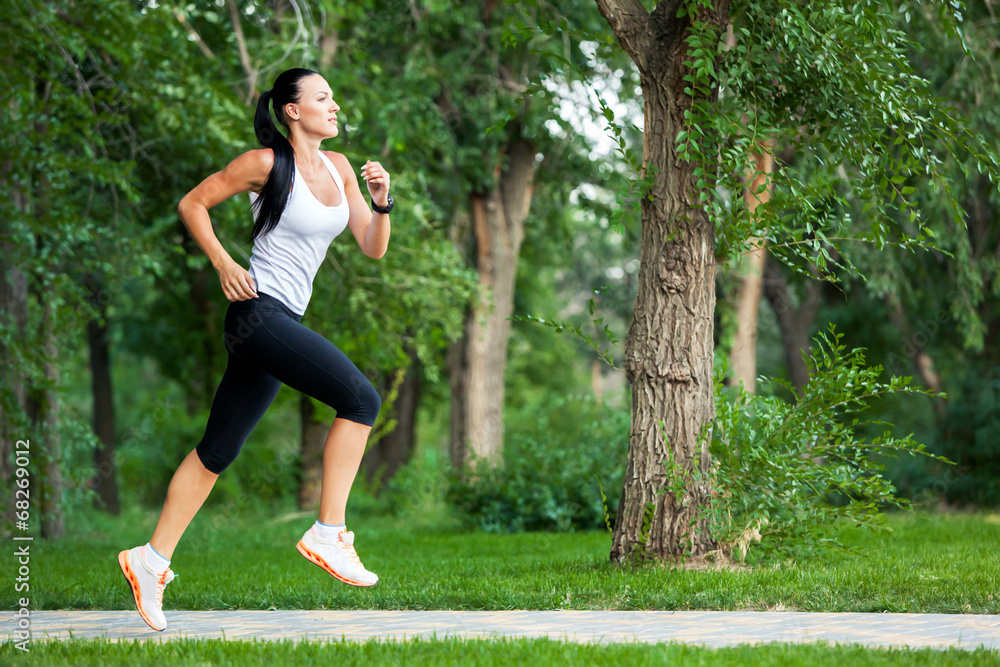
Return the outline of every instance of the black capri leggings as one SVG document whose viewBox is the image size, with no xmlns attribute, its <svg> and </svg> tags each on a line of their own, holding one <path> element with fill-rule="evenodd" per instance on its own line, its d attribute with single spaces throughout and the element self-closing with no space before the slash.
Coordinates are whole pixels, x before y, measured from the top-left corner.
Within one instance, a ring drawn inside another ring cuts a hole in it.
<svg viewBox="0 0 1000 667">
<path fill-rule="evenodd" d="M 259 298 L 231 302 L 225 316 L 225 342 L 228 353 L 227 367 L 214 398 L 204 436 L 197 446 L 196 451 L 204 466 L 218 475 L 236 459 L 244 443 L 275 397 L 282 383 L 325 403 L 337 410 L 337 417 L 372 426 L 381 406 L 381 398 L 371 383 L 342 351 L 324 337 L 301 324 L 301 318 L 276 297 L 258 291 Z"/>
</svg>

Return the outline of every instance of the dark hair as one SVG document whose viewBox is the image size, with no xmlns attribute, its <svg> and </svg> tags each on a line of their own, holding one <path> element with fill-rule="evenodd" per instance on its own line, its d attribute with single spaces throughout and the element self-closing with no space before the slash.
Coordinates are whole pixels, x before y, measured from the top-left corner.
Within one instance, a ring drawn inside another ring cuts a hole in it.
<svg viewBox="0 0 1000 667">
<path fill-rule="evenodd" d="M 273 150 L 274 163 L 260 194 L 251 207 L 256 216 L 251 241 L 271 231 L 277 224 L 287 203 L 294 176 L 294 151 L 288 140 L 278 129 L 271 119 L 270 104 L 273 100 L 275 118 L 288 129 L 289 125 L 283 110 L 286 104 L 299 102 L 300 97 L 299 82 L 302 78 L 318 73 L 308 69 L 294 68 L 286 70 L 277 76 L 271 89 L 260 95 L 254 118 L 255 134 L 262 145 Z"/>
</svg>

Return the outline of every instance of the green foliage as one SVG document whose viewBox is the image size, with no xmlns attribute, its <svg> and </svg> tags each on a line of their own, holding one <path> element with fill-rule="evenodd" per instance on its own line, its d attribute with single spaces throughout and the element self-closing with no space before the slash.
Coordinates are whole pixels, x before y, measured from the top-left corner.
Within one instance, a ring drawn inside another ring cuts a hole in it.
<svg viewBox="0 0 1000 667">
<path fill-rule="evenodd" d="M 676 136 L 678 155 L 695 164 L 692 200 L 704 207 L 716 224 L 719 258 L 737 257 L 757 239 L 766 239 L 772 254 L 800 272 L 815 266 L 826 279 L 836 279 L 836 268 L 859 272 L 850 259 L 851 241 L 911 249 L 937 247 L 936 237 L 964 228 L 962 207 L 942 169 L 944 155 L 970 155 L 995 188 L 1000 187 L 1000 162 L 995 151 L 945 104 L 934 98 L 926 79 L 915 73 L 908 59 L 909 40 L 895 25 L 895 17 L 888 4 L 882 1 L 802 3 L 785 0 L 746 0 L 732 3 L 734 41 L 731 46 L 715 25 L 699 19 L 699 8 L 707 0 L 692 0 L 679 13 L 690 20 L 685 91 L 692 97 L 692 108 L 685 112 L 686 128 Z M 769 146 L 791 147 L 795 158 L 773 173 L 773 198 L 758 216 L 750 216 L 742 192 L 747 175 L 754 175 L 753 154 Z M 916 193 L 916 184 L 937 193 L 938 210 L 925 211 Z M 951 227 L 936 223 L 943 209 Z"/>
<path fill-rule="evenodd" d="M 675 138 L 678 169 L 691 168 L 693 177 L 688 200 L 705 208 L 716 230 L 717 255 L 722 261 L 737 258 L 752 245 L 764 241 L 772 255 L 806 277 L 842 281 L 849 276 L 876 275 L 873 291 L 882 296 L 907 291 L 906 306 L 923 303 L 929 290 L 903 284 L 916 274 L 938 291 L 950 290 L 947 316 L 960 324 L 968 346 L 980 347 L 988 329 L 975 309 L 986 289 L 1000 295 L 994 239 L 987 204 L 996 201 L 1000 183 L 1000 149 L 995 140 L 995 104 L 979 103 L 997 95 L 995 20 L 979 3 L 966 12 L 963 3 L 854 1 L 734 0 L 730 8 L 734 39 L 722 33 L 727 23 L 703 20 L 708 0 L 683 2 L 675 24 L 686 32 L 684 85 L 685 125 Z M 771 202 L 751 217 L 743 193 L 760 151 L 774 151 L 777 163 Z M 961 87 L 959 111 L 935 96 L 949 86 Z M 600 353 L 592 338 L 547 316 L 543 324 L 571 332 Z M 600 108 L 617 139 L 623 136 L 603 99 Z M 968 210 L 978 210 L 979 226 L 965 230 Z M 551 23 L 538 20 L 539 32 L 554 34 Z M 944 51 L 951 61 L 927 62 Z M 937 250 L 914 259 L 914 249 Z M 963 15 L 976 17 L 974 25 L 963 25 Z M 512 39 L 527 37 L 522 25 Z M 558 29 L 575 31 L 571 21 Z M 912 20 L 920 29 L 903 30 Z M 636 160 L 619 150 L 633 167 Z"/>
<path fill-rule="evenodd" d="M 512 48 L 519 43 L 530 43 L 532 53 L 540 54 L 560 68 L 557 77 L 542 73 L 556 85 L 579 84 L 596 98 L 596 107 L 588 110 L 595 117 L 602 117 L 622 163 L 606 168 L 624 181 L 621 187 L 611 187 L 607 178 L 594 181 L 597 185 L 610 188 L 614 193 L 616 204 L 608 213 L 609 226 L 620 234 L 627 234 L 628 221 L 640 216 L 640 202 L 649 192 L 658 171 L 654 165 L 647 165 L 643 170 L 643 161 L 633 148 L 637 144 L 641 146 L 642 132 L 635 124 L 627 120 L 620 125 L 604 91 L 612 89 L 620 102 L 638 97 L 639 76 L 634 64 L 608 30 L 606 23 L 591 4 L 585 3 L 575 7 L 580 14 L 567 18 L 562 12 L 552 19 L 532 0 L 522 4 L 532 8 L 529 24 L 519 15 L 512 15 L 503 26 L 502 42 Z M 517 115 L 517 105 L 549 88 L 531 78 L 526 84 L 523 94 L 515 99 L 503 118 L 487 129 L 488 133 L 502 127 Z M 583 48 L 569 48 L 570 43 L 593 50 L 593 55 L 588 55 Z M 565 128 L 571 136 L 580 134 L 578 128 Z"/>
<path fill-rule="evenodd" d="M 439 381 L 442 364 L 437 358 L 455 340 L 461 336 L 465 305 L 475 293 L 476 273 L 464 266 L 456 248 L 443 235 L 441 230 L 425 225 L 415 228 L 404 224 L 392 232 L 392 251 L 377 263 L 361 255 L 352 239 L 345 239 L 329 250 L 327 262 L 317 278 L 330 286 L 325 293 L 317 296 L 315 307 L 307 316 L 362 369 L 371 368 L 388 373 L 409 365 L 407 349 L 414 348 L 429 381 Z"/>
<path fill-rule="evenodd" d="M 716 490 L 709 510 L 717 537 L 723 549 L 737 559 L 764 557 L 782 553 L 809 554 L 819 549 L 840 545 L 836 526 L 842 519 L 861 526 L 879 526 L 885 507 L 909 508 L 909 501 L 898 496 L 879 457 L 918 453 L 943 462 L 947 459 L 930 453 L 910 436 L 894 437 L 889 430 L 867 442 L 855 432 L 879 422 L 863 415 L 875 398 L 901 393 L 928 394 L 925 390 L 910 386 L 910 377 L 891 377 L 887 383 L 880 380 L 881 366 L 867 366 L 863 348 L 848 351 L 831 325 L 828 334 L 820 333 L 807 360 L 811 379 L 800 396 L 785 382 L 771 379 L 768 384 L 782 387 L 796 397 L 790 403 L 774 396 L 747 394 L 740 386 L 733 395 L 726 392 L 719 374 L 716 384 L 716 416 L 711 431 L 712 477 Z"/>
<path fill-rule="evenodd" d="M 9 269 L 25 276 L 28 292 L 28 326 L 21 331 L 8 312 L 0 312 L 0 345 L 4 353 L 4 372 L 0 379 L 0 403 L 5 419 L 25 434 L 29 418 L 15 397 L 25 380 L 36 393 L 47 390 L 52 401 L 62 381 L 53 386 L 41 381 L 44 365 L 67 366 L 60 357 L 109 293 L 104 284 L 113 281 L 118 292 L 123 282 L 144 271 L 157 271 L 157 261 L 148 254 L 148 230 L 137 214 L 140 195 L 134 167 L 135 153 L 143 151 L 128 112 L 146 100 L 148 72 L 156 70 L 154 53 L 170 39 L 159 32 L 155 20 L 144 21 L 127 2 L 78 2 L 4 4 L 0 10 L 0 38 L 6 46 L 0 86 L 4 91 L 5 132 L 0 135 L 0 154 L 4 154 L 0 192 L 4 221 L 0 229 L 0 280 L 7 282 Z M 43 310 L 48 309 L 49 320 L 46 329 L 37 326 Z M 67 419 L 67 433 L 80 433 L 71 419 Z M 86 440 L 76 439 L 68 447 L 86 446 Z M 129 34 L 133 41 L 118 40 L 118 34 Z"/>
<path fill-rule="evenodd" d="M 612 410 L 603 406 L 589 394 L 552 396 L 546 404 L 531 406 L 525 412 L 522 423 L 509 426 L 505 444 L 505 461 L 494 468 L 482 461 L 477 467 L 474 481 L 453 476 L 446 498 L 469 519 L 486 532 L 503 533 L 543 530 L 559 532 L 604 527 L 606 514 L 611 522 L 617 510 L 617 498 L 608 504 L 601 488 L 621 489 L 628 445 L 630 417 L 628 410 Z"/>
<path fill-rule="evenodd" d="M 609 506 L 607 497 L 599 478 L 595 474 L 595 478 L 597 481 L 600 494 L 603 513 L 603 518 L 605 526 L 609 532 L 613 532 L 613 527 L 611 521 Z"/>
<path fill-rule="evenodd" d="M 524 316 L 513 316 L 512 320 L 519 321 L 536 322 L 553 329 L 557 333 L 561 334 L 565 331 L 571 333 L 588 347 L 596 352 L 598 357 L 610 366 L 616 368 L 612 352 L 606 348 L 602 350 L 600 341 L 582 332 L 581 328 L 572 322 L 548 320 L 541 317 L 529 314 Z M 591 320 L 596 328 L 604 335 L 611 345 L 616 345 L 620 342 L 604 316 L 596 317 L 595 312 L 595 298 L 591 297 L 588 302 L 588 309 Z M 600 287 L 592 289 L 595 295 L 602 293 L 607 288 Z"/>
</svg>

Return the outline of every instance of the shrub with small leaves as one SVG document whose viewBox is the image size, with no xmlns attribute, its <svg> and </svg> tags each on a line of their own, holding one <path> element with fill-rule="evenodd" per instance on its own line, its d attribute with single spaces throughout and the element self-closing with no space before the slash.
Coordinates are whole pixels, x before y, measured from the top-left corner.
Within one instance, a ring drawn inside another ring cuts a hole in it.
<svg viewBox="0 0 1000 667">
<path fill-rule="evenodd" d="M 800 395 L 784 381 L 762 378 L 760 396 L 722 386 L 722 373 L 716 380 L 716 416 L 711 431 L 713 501 L 708 509 L 717 540 L 728 557 L 738 560 L 757 560 L 774 555 L 804 555 L 824 548 L 840 546 L 837 529 L 845 522 L 866 526 L 878 526 L 887 507 L 909 508 L 908 500 L 899 497 L 880 457 L 918 454 L 948 462 L 942 457 L 930 453 L 910 436 L 895 437 L 886 423 L 862 417 L 867 406 L 878 397 L 900 392 L 930 394 L 925 390 L 910 386 L 910 377 L 893 377 L 887 382 L 881 381 L 881 366 L 867 366 L 863 348 L 847 349 L 832 325 L 827 333 L 818 334 L 807 361 L 811 378 Z M 856 433 L 860 426 L 885 425 L 883 435 L 864 442 Z M 768 388 L 784 387 L 794 397 L 791 402 L 766 394 Z"/>
</svg>

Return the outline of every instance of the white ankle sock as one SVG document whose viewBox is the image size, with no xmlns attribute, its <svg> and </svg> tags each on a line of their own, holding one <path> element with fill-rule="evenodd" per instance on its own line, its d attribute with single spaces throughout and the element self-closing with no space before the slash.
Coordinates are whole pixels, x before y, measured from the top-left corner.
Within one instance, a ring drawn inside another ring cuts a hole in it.
<svg viewBox="0 0 1000 667">
<path fill-rule="evenodd" d="M 341 531 L 346 530 L 346 525 L 332 525 L 324 524 L 317 520 L 315 524 L 315 528 L 320 538 L 331 541 L 335 541 Z"/>
<path fill-rule="evenodd" d="M 150 543 L 145 544 L 145 557 L 150 566 L 157 572 L 165 572 L 169 567 L 170 560 L 165 558 L 156 552 Z"/>
</svg>

